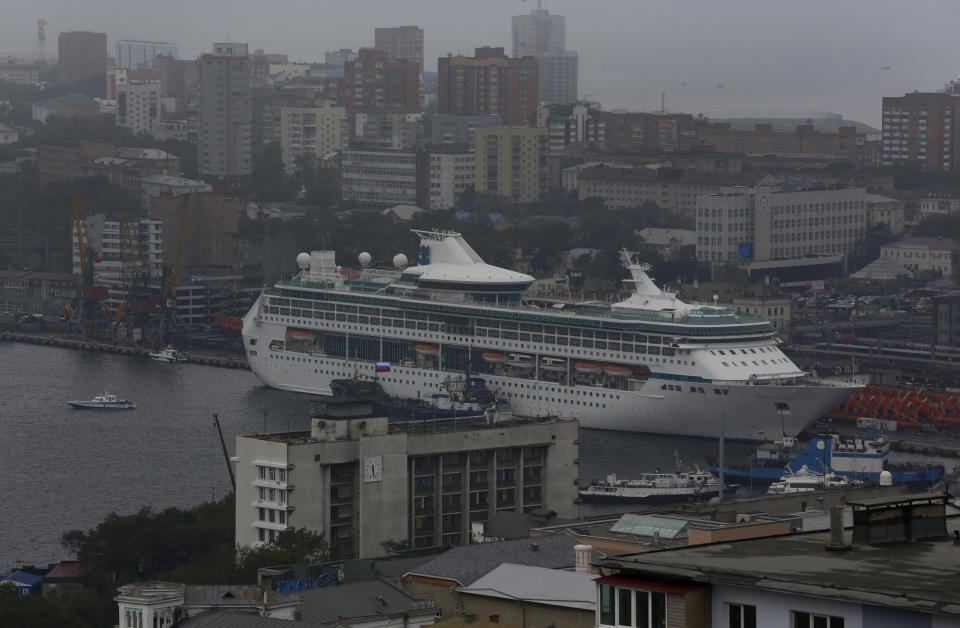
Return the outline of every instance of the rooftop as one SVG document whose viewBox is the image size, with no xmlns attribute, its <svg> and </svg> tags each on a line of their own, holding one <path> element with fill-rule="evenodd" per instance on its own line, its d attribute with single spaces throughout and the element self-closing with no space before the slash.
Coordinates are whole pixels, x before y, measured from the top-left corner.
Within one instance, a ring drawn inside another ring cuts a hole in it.
<svg viewBox="0 0 960 628">
<path fill-rule="evenodd" d="M 791 535 L 685 547 L 605 559 L 599 565 L 667 579 L 743 586 L 758 589 L 939 613 L 960 614 L 960 579 L 955 577 L 960 559 L 960 545 L 950 537 L 919 541 L 896 542 L 879 545 L 856 545 L 846 552 L 824 551 L 830 540 L 829 532 Z M 960 520 L 952 519 L 946 524 L 949 535 L 960 530 Z M 844 537 L 850 539 L 851 532 L 847 530 Z"/>
<path fill-rule="evenodd" d="M 414 597 L 396 586 L 382 579 L 376 579 L 308 590 L 299 592 L 302 597 L 300 607 L 302 621 L 323 625 L 328 624 L 337 625 L 341 619 L 356 623 L 364 618 L 400 616 L 405 617 L 409 610 L 428 610 L 434 607 L 434 602 Z M 377 599 L 381 600 L 380 611 L 377 610 Z"/>
<path fill-rule="evenodd" d="M 156 160 L 178 159 L 178 157 L 165 151 L 159 149 L 132 147 L 118 147 L 116 153 L 117 157 L 123 159 Z"/>
<path fill-rule="evenodd" d="M 926 248 L 930 250 L 951 251 L 956 250 L 958 246 L 956 241 L 940 237 L 913 237 L 891 243 L 885 244 L 880 248 L 889 249 L 920 248 Z"/>
<path fill-rule="evenodd" d="M 596 593 L 595 574 L 567 571 L 510 563 L 504 563 L 468 586 L 458 590 L 463 593 L 511 599 L 592 611 L 595 607 Z"/>
<path fill-rule="evenodd" d="M 574 548 L 579 542 L 564 534 L 559 534 L 529 539 L 477 544 L 452 548 L 431 561 L 409 572 L 405 576 L 419 576 L 453 581 L 463 586 L 469 586 L 504 563 L 508 563 L 553 569 L 563 569 L 572 568 L 575 564 L 575 555 Z M 598 560 L 601 555 L 594 550 L 592 561 Z"/>
<path fill-rule="evenodd" d="M 252 614 L 233 612 L 214 612 L 210 613 L 204 613 L 184 620 L 179 623 L 180 628 L 292 628 L 315 628 L 317 624 L 302 621 L 292 622 L 288 619 L 270 618 Z"/>
</svg>

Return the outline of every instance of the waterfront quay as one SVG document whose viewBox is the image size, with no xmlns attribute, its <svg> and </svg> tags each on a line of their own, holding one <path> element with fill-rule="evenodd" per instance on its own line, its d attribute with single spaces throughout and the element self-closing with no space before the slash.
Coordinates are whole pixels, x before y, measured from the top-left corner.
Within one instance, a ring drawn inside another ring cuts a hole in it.
<svg viewBox="0 0 960 628">
<path fill-rule="evenodd" d="M 55 346 L 79 350 L 100 352 L 134 356 L 148 357 L 153 349 L 135 346 L 97 341 L 84 337 L 72 336 L 64 334 L 13 332 L 0 332 L 0 340 Z M 228 354 L 191 349 L 187 353 L 190 362 L 200 364 L 225 368 L 250 369 L 245 356 Z"/>
</svg>

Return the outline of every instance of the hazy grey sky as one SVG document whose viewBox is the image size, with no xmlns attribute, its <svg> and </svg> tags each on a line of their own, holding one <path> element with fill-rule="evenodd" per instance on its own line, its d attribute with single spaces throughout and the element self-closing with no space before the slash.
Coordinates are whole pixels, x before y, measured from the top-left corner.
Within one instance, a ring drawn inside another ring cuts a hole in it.
<svg viewBox="0 0 960 628">
<path fill-rule="evenodd" d="M 601 101 L 605 108 L 658 109 L 661 91 L 667 91 L 667 109 L 687 112 L 832 111 L 876 125 L 880 122 L 880 97 L 909 91 L 937 89 L 960 72 L 956 26 L 960 19 L 960 0 L 661 0 L 544 0 L 544 8 L 567 17 L 567 48 L 580 52 L 581 92 Z M 536 0 L 406 0 L 358 0 L 350 2 L 319 0 L 282 0 L 250 2 L 219 0 L 36 0 L 28 3 L 3 0 L 6 9 L 0 28 L 0 52 L 37 54 L 35 19 L 42 16 L 48 21 L 47 54 L 55 57 L 57 34 L 63 30 L 96 30 L 108 33 L 111 51 L 116 38 L 150 39 L 177 42 L 183 58 L 191 58 L 227 37 L 299 60 L 322 60 L 324 50 L 373 45 L 373 27 L 415 23 L 425 29 L 426 69 L 435 69 L 437 57 L 452 51 L 470 53 L 476 45 L 503 45 L 510 54 L 510 17 L 533 9 Z"/>
</svg>

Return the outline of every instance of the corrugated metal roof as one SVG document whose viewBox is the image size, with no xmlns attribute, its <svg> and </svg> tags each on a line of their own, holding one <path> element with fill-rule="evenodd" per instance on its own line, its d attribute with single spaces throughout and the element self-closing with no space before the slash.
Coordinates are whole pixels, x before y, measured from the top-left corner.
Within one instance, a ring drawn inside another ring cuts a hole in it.
<svg viewBox="0 0 960 628">
<path fill-rule="evenodd" d="M 36 575 L 25 571 L 15 570 L 10 574 L 0 579 L 0 582 L 11 581 L 23 585 L 32 586 L 43 580 L 43 576 Z"/>
<path fill-rule="evenodd" d="M 500 565 L 506 562 L 555 569 L 575 566 L 574 546 L 579 542 L 564 534 L 555 534 L 547 536 L 492 543 L 484 543 L 452 548 L 431 561 L 409 572 L 409 574 L 451 580 L 463 586 L 468 586 Z M 595 551 L 591 559 L 596 560 L 600 555 Z"/>
<path fill-rule="evenodd" d="M 648 515 L 626 514 L 611 527 L 609 531 L 619 533 L 651 537 L 658 533 L 660 538 L 667 539 L 686 538 L 689 521 L 655 515 Z"/>
<path fill-rule="evenodd" d="M 301 616 L 304 621 L 322 624 L 344 619 L 349 621 L 367 617 L 389 617 L 407 612 L 412 604 L 426 602 L 413 596 L 384 580 L 377 579 L 308 590 L 299 593 L 302 597 L 300 606 Z M 381 613 L 377 612 L 377 597 L 382 597 Z M 431 609 L 433 603 L 427 604 Z"/>
<path fill-rule="evenodd" d="M 574 572 L 506 563 L 501 565 L 461 591 L 478 595 L 490 595 L 559 606 L 579 608 L 592 611 L 595 607 L 596 593 L 595 574 Z"/>
</svg>

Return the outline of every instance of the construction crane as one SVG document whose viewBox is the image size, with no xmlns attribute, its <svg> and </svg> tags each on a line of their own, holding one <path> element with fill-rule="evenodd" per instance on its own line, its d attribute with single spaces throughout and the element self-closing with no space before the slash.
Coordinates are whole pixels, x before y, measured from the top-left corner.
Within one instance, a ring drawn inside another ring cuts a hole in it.
<svg viewBox="0 0 960 628">
<path fill-rule="evenodd" d="M 80 214 L 79 198 L 76 194 L 73 199 L 71 231 L 76 240 L 81 276 L 81 293 L 75 309 L 71 307 L 65 309 L 69 317 L 67 329 L 69 333 L 99 336 L 103 334 L 110 323 L 101 303 L 109 296 L 106 287 L 94 285 L 94 263 L 100 260 L 89 241 L 85 226 Z"/>
<path fill-rule="evenodd" d="M 169 334 L 176 322 L 176 311 L 177 307 L 176 298 L 179 284 L 185 237 L 189 199 L 190 194 L 184 194 L 179 205 L 179 213 L 176 219 L 176 228 L 170 264 L 165 266 L 158 308 L 158 315 L 153 321 L 155 327 L 150 330 L 151 340 L 155 340 L 161 344 L 169 343 Z"/>
</svg>

